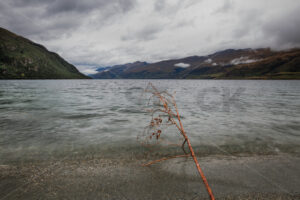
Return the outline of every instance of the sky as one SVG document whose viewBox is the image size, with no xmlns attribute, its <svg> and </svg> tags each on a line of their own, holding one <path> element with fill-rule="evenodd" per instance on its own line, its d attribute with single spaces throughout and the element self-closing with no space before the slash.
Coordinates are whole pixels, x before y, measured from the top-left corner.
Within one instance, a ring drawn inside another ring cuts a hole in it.
<svg viewBox="0 0 300 200">
<path fill-rule="evenodd" d="M 0 26 L 45 46 L 48 50 L 56 52 L 69 62 L 73 64 L 81 71 L 85 73 L 93 73 L 95 68 L 99 67 L 138 61 L 154 62 L 167 59 L 180 58 L 195 55 L 205 55 L 229 48 L 254 48 L 269 47 L 276 50 L 300 47 L 300 0 L 295 0 L 9 0 L 0 2 Z"/>
</svg>

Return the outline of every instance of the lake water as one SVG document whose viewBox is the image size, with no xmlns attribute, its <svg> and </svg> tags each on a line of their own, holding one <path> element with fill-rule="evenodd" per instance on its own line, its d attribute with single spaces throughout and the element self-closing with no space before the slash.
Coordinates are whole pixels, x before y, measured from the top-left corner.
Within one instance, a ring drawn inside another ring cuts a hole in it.
<svg viewBox="0 0 300 200">
<path fill-rule="evenodd" d="M 75 156 L 102 156 L 107 157 L 133 155 L 145 151 L 137 140 L 137 136 L 141 134 L 151 119 L 150 115 L 145 109 L 147 102 L 147 96 L 143 92 L 149 82 L 162 90 L 166 90 L 172 93 L 176 91 L 175 97 L 184 126 L 198 155 L 203 156 L 228 155 L 253 155 L 286 153 L 300 155 L 300 81 L 229 80 L 0 80 L 0 164 L 30 160 L 45 160 Z M 163 131 L 168 139 L 175 140 L 179 137 L 175 129 L 169 128 Z"/>
</svg>

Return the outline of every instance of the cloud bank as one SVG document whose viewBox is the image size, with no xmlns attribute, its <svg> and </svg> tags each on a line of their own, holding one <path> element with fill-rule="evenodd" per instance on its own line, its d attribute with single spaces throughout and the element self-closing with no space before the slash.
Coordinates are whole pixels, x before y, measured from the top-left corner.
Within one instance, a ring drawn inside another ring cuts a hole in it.
<svg viewBox="0 0 300 200">
<path fill-rule="evenodd" d="M 80 71 L 97 67 L 132 62 L 137 60 L 150 62 L 193 55 L 203 55 L 229 48 L 249 48 L 270 47 L 276 49 L 282 49 L 300 46 L 300 20 L 299 15 L 300 1 L 294 0 L 250 0 L 241 1 L 237 0 L 156 0 L 152 1 L 132 0 L 29 0 L 10 0 L 0 2 L 0 26 L 42 44 L 52 51 L 56 51 L 68 61 L 80 67 Z"/>
</svg>

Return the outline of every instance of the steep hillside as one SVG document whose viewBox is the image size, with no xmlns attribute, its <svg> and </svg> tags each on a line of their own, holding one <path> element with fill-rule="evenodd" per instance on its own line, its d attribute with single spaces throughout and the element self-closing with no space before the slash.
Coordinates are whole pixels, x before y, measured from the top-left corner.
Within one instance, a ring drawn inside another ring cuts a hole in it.
<svg viewBox="0 0 300 200">
<path fill-rule="evenodd" d="M 89 78 L 79 72 L 75 67 L 67 62 L 57 54 L 52 52 L 49 52 L 46 48 L 27 39 L 17 35 L 2 28 L 0 28 L 0 79 L 76 79 Z"/>
<path fill-rule="evenodd" d="M 116 67 L 108 68 L 104 71 L 98 73 L 93 77 L 98 78 L 162 78 L 197 79 L 300 79 L 300 49 L 294 49 L 286 51 L 273 51 L 267 48 L 263 48 L 261 49 L 230 49 L 222 51 L 206 56 L 194 56 L 181 59 L 167 60 L 155 63 L 132 66 L 127 64 L 125 65 L 119 65 Z"/>
</svg>

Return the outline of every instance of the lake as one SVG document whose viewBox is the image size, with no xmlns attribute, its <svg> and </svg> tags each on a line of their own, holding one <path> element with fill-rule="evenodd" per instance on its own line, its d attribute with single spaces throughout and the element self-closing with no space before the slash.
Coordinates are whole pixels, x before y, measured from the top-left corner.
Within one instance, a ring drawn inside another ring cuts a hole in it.
<svg viewBox="0 0 300 200">
<path fill-rule="evenodd" d="M 300 81 L 271 80 L 266 81 L 262 80 L 0 80 L 0 164 L 15 162 L 24 162 L 30 160 L 47 160 L 65 158 L 73 156 L 94 156 L 115 157 L 136 154 L 144 150 L 136 137 L 143 133 L 144 129 L 149 123 L 151 118 L 149 113 L 145 110 L 148 100 L 144 90 L 149 82 L 153 83 L 159 90 L 166 90 L 170 93 L 176 92 L 175 97 L 182 119 L 183 124 L 197 154 L 201 156 L 238 155 L 259 155 L 285 153 L 299 155 L 300 136 Z M 166 137 L 170 140 L 181 139 L 175 129 L 167 128 L 164 132 Z M 172 149 L 164 147 L 164 154 L 171 153 Z"/>
</svg>

